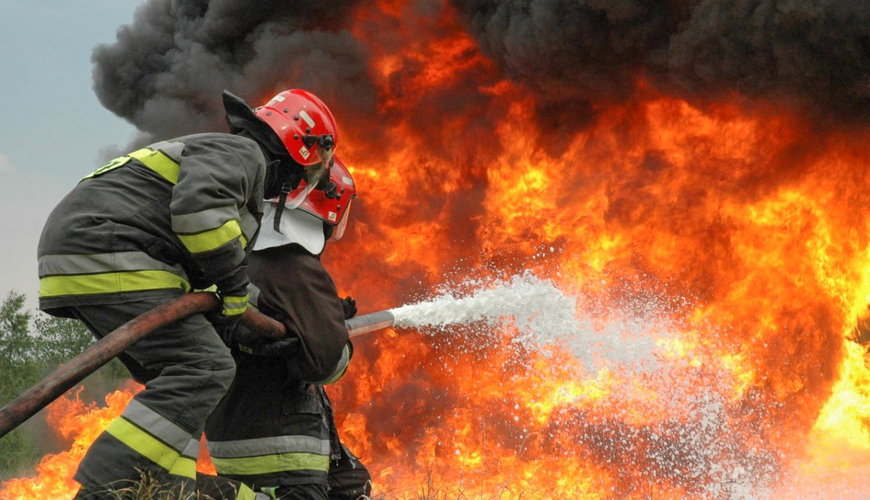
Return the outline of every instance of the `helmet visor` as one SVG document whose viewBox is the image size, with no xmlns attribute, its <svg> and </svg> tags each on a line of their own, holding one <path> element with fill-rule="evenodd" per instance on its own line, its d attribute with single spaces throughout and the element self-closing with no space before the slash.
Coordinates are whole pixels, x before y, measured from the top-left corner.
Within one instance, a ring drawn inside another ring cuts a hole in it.
<svg viewBox="0 0 870 500">
<path fill-rule="evenodd" d="M 321 161 L 315 164 L 305 167 L 305 184 L 288 194 L 285 204 L 286 208 L 293 209 L 298 208 L 308 197 L 313 190 L 317 189 L 321 181 L 329 178 L 329 174 L 333 152 L 331 147 L 327 148 L 318 145 L 315 149 L 314 154 L 318 155 Z"/>
<path fill-rule="evenodd" d="M 335 226 L 332 234 L 327 241 L 332 242 L 337 241 L 342 238 L 346 230 L 349 218 L 349 213 L 351 209 L 353 199 L 348 204 L 345 210 L 342 218 L 338 225 Z"/>
</svg>

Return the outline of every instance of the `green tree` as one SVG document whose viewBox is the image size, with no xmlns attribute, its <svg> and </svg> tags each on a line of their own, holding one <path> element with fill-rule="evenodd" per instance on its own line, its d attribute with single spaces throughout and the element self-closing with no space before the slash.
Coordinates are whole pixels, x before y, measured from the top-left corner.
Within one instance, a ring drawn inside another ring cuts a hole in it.
<svg viewBox="0 0 870 500">
<path fill-rule="evenodd" d="M 40 367 L 33 357 L 33 340 L 29 333 L 30 313 L 23 310 L 25 295 L 13 292 L 9 293 L 0 307 L 0 366 L 0 404 L 5 405 L 38 379 L 40 374 Z M 26 437 L 21 429 L 15 429 L 0 440 L 0 471 L 11 471 L 23 463 L 29 463 L 35 459 L 36 452 L 34 446 Z"/>
<path fill-rule="evenodd" d="M 50 316 L 39 312 L 33 319 L 33 326 L 35 331 L 33 355 L 41 363 L 46 366 L 58 365 L 78 355 L 94 342 L 93 336 L 81 322 L 77 320 Z"/>
<path fill-rule="evenodd" d="M 60 365 L 78 355 L 94 342 L 93 337 L 80 321 L 49 316 L 41 312 L 34 314 L 24 310 L 25 296 L 11 291 L 0 306 L 0 405 L 6 404 L 56 369 Z M 0 480 L 9 479 L 31 469 L 46 451 L 44 443 L 35 443 L 22 426 L 12 431 L 0 439 Z M 114 360 L 87 378 L 84 385 L 90 389 L 89 394 L 82 396 L 96 398 L 117 387 L 119 381 L 130 377 L 126 370 L 118 360 Z"/>
</svg>

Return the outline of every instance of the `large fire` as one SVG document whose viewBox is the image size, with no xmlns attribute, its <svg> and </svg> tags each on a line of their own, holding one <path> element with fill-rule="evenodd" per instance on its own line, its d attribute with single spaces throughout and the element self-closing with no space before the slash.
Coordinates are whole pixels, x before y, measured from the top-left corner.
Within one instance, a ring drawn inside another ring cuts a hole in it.
<svg viewBox="0 0 870 500">
<path fill-rule="evenodd" d="M 518 327 L 509 322 L 439 331 L 390 330 L 358 339 L 351 369 L 331 390 L 342 437 L 373 471 L 377 494 L 386 498 L 589 499 L 868 498 L 870 465 L 870 374 L 862 341 L 870 295 L 870 188 L 865 171 L 870 155 L 870 131 L 858 127 L 822 129 L 799 113 L 760 103 L 750 109 L 736 100 L 692 103 L 647 90 L 633 100 L 596 109 L 596 121 L 566 136 L 556 124 L 540 123 L 532 96 L 500 75 L 446 7 L 436 17 L 408 19 L 404 2 L 383 0 L 361 9 L 352 33 L 372 50 L 386 126 L 374 143 L 353 123 L 343 123 L 342 157 L 351 167 L 360 192 L 347 237 L 326 252 L 325 259 L 343 293 L 355 295 L 364 312 L 395 307 L 435 293 L 446 281 L 497 280 L 529 272 L 577 298 L 577 314 L 604 335 L 620 324 L 614 344 L 627 351 L 651 338 L 655 347 L 646 366 L 610 362 L 606 352 L 591 352 L 605 363 L 583 363 L 567 338 L 538 349 L 516 341 Z M 15 479 L 0 486 L 0 499 L 69 498 L 74 490 L 70 478 L 85 446 L 132 395 L 109 396 L 109 406 L 74 432 L 71 422 L 55 423 L 61 434 L 81 434 L 72 451 L 44 458 L 34 478 Z M 66 414 L 75 400 L 60 400 L 52 413 Z"/>
</svg>

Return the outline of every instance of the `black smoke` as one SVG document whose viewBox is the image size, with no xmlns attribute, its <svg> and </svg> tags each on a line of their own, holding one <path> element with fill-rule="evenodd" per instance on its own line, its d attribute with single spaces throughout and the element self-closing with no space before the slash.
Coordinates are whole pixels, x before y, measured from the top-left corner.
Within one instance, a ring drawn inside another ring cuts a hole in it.
<svg viewBox="0 0 870 500">
<path fill-rule="evenodd" d="M 138 9 L 133 23 L 119 28 L 116 43 L 98 46 L 93 53 L 95 93 L 105 107 L 133 124 L 147 136 L 143 140 L 160 139 L 187 133 L 211 130 L 226 131 L 221 103 L 221 91 L 227 89 L 246 99 L 253 107 L 280 90 L 297 87 L 309 89 L 321 97 L 336 115 L 352 119 L 371 115 L 375 107 L 375 88 L 367 74 L 369 55 L 344 27 L 355 4 L 351 1 L 339 0 L 311 2 L 278 0 L 250 2 L 241 0 L 149 0 Z"/>
<path fill-rule="evenodd" d="M 391 34 L 420 29 L 420 36 L 430 35 L 426 19 L 435 19 L 449 6 L 477 40 L 481 51 L 495 62 L 500 73 L 467 74 L 468 81 L 406 107 L 415 110 L 424 124 L 438 125 L 431 118 L 440 115 L 434 108 L 447 100 L 446 109 L 461 109 L 464 88 L 472 91 L 476 117 L 494 117 L 490 100 L 477 91 L 504 77 L 520 82 L 536 95 L 540 127 L 557 152 L 560 137 L 594 122 L 598 110 L 611 104 L 627 102 L 647 90 L 702 103 L 739 95 L 747 102 L 774 102 L 812 113 L 822 119 L 870 121 L 870 2 L 827 0 L 410 0 L 403 18 L 382 17 L 408 26 L 382 25 L 372 18 L 363 25 L 373 48 L 349 33 L 356 7 L 376 8 L 366 2 L 335 0 L 312 2 L 277 0 L 250 2 L 239 0 L 149 0 L 140 7 L 132 24 L 119 28 L 116 43 L 99 46 L 93 54 L 95 91 L 104 106 L 141 129 L 151 140 L 201 130 L 225 130 L 219 94 L 226 88 L 254 104 L 285 88 L 302 87 L 318 93 L 333 110 L 346 133 L 363 135 L 371 143 L 384 125 L 384 96 L 401 101 L 420 61 L 405 60 L 401 74 L 390 76 L 387 84 L 371 75 L 371 50 L 400 52 L 403 38 Z"/>
<path fill-rule="evenodd" d="M 526 83 L 542 96 L 540 114 L 554 117 L 556 124 L 581 125 L 591 117 L 596 104 L 622 102 L 636 95 L 639 85 L 650 85 L 654 90 L 690 100 L 702 101 L 736 94 L 751 101 L 760 99 L 795 106 L 827 118 L 867 120 L 870 116 L 870 2 L 828 0 L 451 0 L 480 44 L 482 50 L 496 60 L 511 78 Z M 575 109 L 565 112 L 566 103 Z"/>
</svg>

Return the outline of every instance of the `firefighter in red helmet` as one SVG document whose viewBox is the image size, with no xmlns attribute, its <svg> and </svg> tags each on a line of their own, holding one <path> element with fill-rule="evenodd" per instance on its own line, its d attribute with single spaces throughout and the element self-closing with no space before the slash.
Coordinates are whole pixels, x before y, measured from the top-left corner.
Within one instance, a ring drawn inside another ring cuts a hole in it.
<svg viewBox="0 0 870 500">
<path fill-rule="evenodd" d="M 289 333 L 288 339 L 266 344 L 260 343 L 242 327 L 227 339 L 236 354 L 238 370 L 232 386 L 209 418 L 205 431 L 210 456 L 220 476 L 240 481 L 258 492 L 275 499 L 350 500 L 371 494 L 371 478 L 365 467 L 339 440 L 330 402 L 322 386 L 335 382 L 345 373 L 353 350 L 344 321 L 356 314 L 356 303 L 349 297 L 341 300 L 331 277 L 319 260 L 327 241 L 338 241 L 343 236 L 356 192 L 350 171 L 336 158 L 323 190 L 314 191 L 293 209 L 288 203 L 276 226 L 275 220 L 284 204 L 276 198 L 267 202 L 263 231 L 251 255 L 249 269 L 252 281 L 251 303 L 263 313 L 282 321 Z M 309 187 L 304 179 L 299 187 L 288 195 L 289 200 Z M 234 498 L 224 490 L 223 498 Z"/>
<path fill-rule="evenodd" d="M 116 499 L 118 490 L 145 476 L 185 500 L 195 493 L 195 468 L 199 441 L 207 417 L 229 387 L 236 371 L 233 357 L 213 326 L 232 331 L 248 304 L 247 256 L 259 233 L 265 199 L 293 191 L 303 180 L 318 183 L 329 167 L 337 139 L 336 121 L 322 101 L 304 90 L 283 91 L 254 112 L 243 100 L 225 91 L 222 99 L 231 133 L 201 133 L 161 141 L 112 160 L 83 179 L 51 213 L 45 225 L 38 246 L 40 308 L 52 315 L 79 318 L 98 339 L 135 317 L 196 288 L 216 287 L 223 308 L 208 317 L 199 314 L 158 329 L 126 350 L 121 358 L 135 379 L 146 386 L 95 441 L 80 464 L 75 478 L 82 486 L 76 498 Z M 300 204 L 310 192 L 299 193 Z"/>
</svg>

